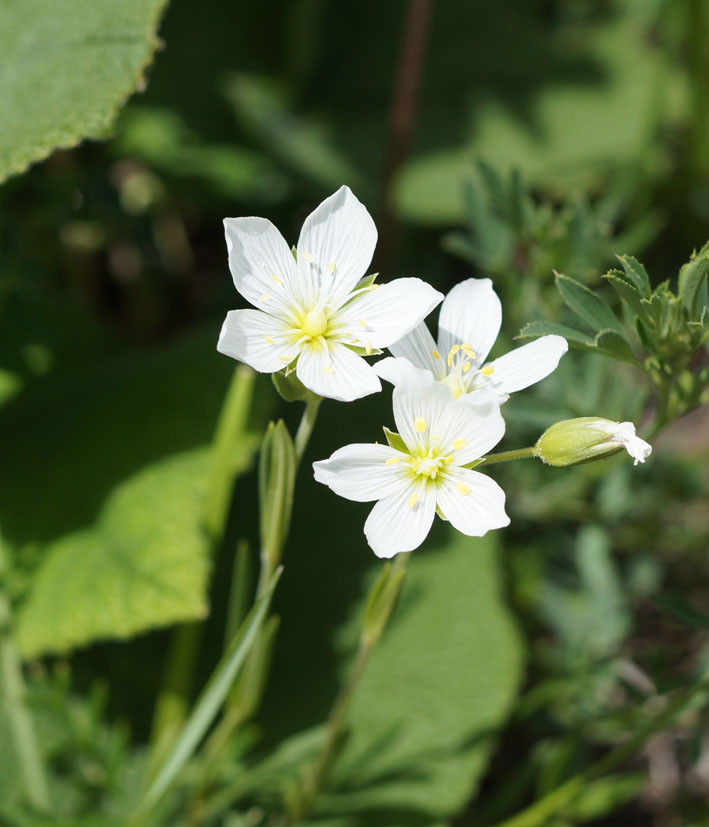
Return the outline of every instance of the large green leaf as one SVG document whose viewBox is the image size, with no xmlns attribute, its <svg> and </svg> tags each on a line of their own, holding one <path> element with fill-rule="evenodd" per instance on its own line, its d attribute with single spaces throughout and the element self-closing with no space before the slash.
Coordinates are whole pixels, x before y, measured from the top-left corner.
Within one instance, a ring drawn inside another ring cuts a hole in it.
<svg viewBox="0 0 709 827">
<path fill-rule="evenodd" d="M 207 610 L 205 597 L 208 569 L 207 538 L 202 523 L 205 471 L 208 464 L 207 452 L 202 450 L 168 459 L 142 471 L 115 489 L 105 504 L 94 527 L 65 537 L 51 544 L 20 616 L 18 637 L 23 654 L 30 657 L 49 652 L 60 653 L 100 638 L 125 638 L 152 627 L 203 617 Z"/>
<path fill-rule="evenodd" d="M 61 0 L 7 0 L 0 5 L 0 52 L 3 56 L 0 77 L 0 99 L 3 111 L 3 125 L 0 134 L 0 181 L 27 168 L 30 164 L 43 159 L 57 148 L 70 148 L 86 138 L 104 138 L 110 130 L 121 106 L 130 95 L 145 84 L 144 72 L 158 44 L 156 29 L 166 0 Z"/>
</svg>

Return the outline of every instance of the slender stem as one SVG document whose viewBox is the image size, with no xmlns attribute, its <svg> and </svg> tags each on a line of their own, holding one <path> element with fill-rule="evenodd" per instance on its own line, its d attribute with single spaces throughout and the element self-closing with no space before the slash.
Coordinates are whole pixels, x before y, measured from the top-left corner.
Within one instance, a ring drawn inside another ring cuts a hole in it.
<svg viewBox="0 0 709 827">
<path fill-rule="evenodd" d="M 312 774 L 308 780 L 304 792 L 296 803 L 296 812 L 289 813 L 290 818 L 301 819 L 310 813 L 320 792 L 326 787 L 333 765 L 337 757 L 346 728 L 346 720 L 352 700 L 370 657 L 380 638 L 383 627 L 375 640 L 368 639 L 366 635 L 362 634 L 356 658 L 346 682 L 338 694 L 328 717 L 325 741 L 316 761 Z M 403 576 L 409 555 L 403 553 L 396 556 L 389 575 L 391 582 Z M 386 613 L 386 623 L 391 617 L 391 610 Z"/>
<path fill-rule="evenodd" d="M 377 257 L 379 270 L 384 272 L 388 270 L 393 247 L 396 224 L 393 201 L 394 190 L 399 171 L 407 153 L 414 122 L 430 13 L 430 0 L 409 0 L 389 117 L 386 158 L 384 168 L 379 216 L 379 243 Z"/>
<path fill-rule="evenodd" d="M 623 744 L 610 751 L 606 756 L 578 775 L 574 777 L 519 814 L 497 825 L 497 827 L 537 827 L 548 824 L 552 817 L 571 804 L 590 782 L 605 774 L 635 754 L 645 741 L 671 721 L 700 691 L 706 692 L 709 688 L 709 684 L 705 681 L 697 684 L 680 693 L 655 719 L 639 729 L 636 735 Z"/>
<path fill-rule="evenodd" d="M 0 537 L 0 696 L 9 721 L 12 738 L 27 800 L 32 806 L 41 811 L 49 811 L 51 806 L 48 783 L 32 716 L 26 704 L 26 689 L 22 672 L 21 659 L 12 634 L 12 611 L 10 602 L 3 588 L 7 569 Z"/>
<path fill-rule="evenodd" d="M 519 459 L 528 458 L 537 456 L 536 448 L 533 446 L 531 447 L 492 454 L 483 458 L 475 467 L 483 464 L 487 465 Z"/>
<path fill-rule="evenodd" d="M 299 466 L 312 433 L 322 400 L 322 398 L 318 397 L 312 400 L 308 400 L 296 433 L 294 443 L 296 459 L 296 465 Z"/>
</svg>

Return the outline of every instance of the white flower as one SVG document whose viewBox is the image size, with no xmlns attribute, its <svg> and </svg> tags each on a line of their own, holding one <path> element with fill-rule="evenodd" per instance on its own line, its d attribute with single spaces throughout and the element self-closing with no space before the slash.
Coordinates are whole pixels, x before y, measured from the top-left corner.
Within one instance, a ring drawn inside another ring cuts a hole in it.
<svg viewBox="0 0 709 827">
<path fill-rule="evenodd" d="M 439 322 L 439 340 L 436 344 L 425 324 L 421 324 L 400 340 L 388 347 L 395 358 L 388 357 L 375 364 L 374 368 L 380 376 L 396 385 L 406 376 L 408 368 L 406 361 L 418 367 L 428 369 L 438 381 L 448 384 L 455 398 L 485 388 L 496 394 L 501 404 L 507 401 L 510 393 L 520 390 L 541 380 L 553 371 L 568 347 L 565 339 L 557 335 L 544 336 L 489 363 L 484 362 L 497 337 L 501 324 L 501 303 L 493 289 L 491 280 L 471 278 L 456 285 L 447 295 L 441 307 Z"/>
<path fill-rule="evenodd" d="M 370 214 L 345 185 L 307 216 L 299 237 L 296 258 L 275 226 L 267 219 L 255 217 L 228 218 L 224 221 L 230 268 L 238 292 L 258 309 L 234 310 L 228 314 L 220 334 L 218 350 L 264 373 L 273 373 L 294 364 L 301 384 L 320 396 L 349 401 L 382 389 L 378 376 L 360 355 L 388 346 L 414 328 L 443 298 L 441 293 L 417 278 L 404 278 L 382 285 L 359 282 L 370 264 L 378 235 Z"/>
<path fill-rule="evenodd" d="M 400 439 L 393 443 L 399 447 L 377 444 L 352 444 L 338 450 L 327 460 L 314 463 L 315 479 L 329 486 L 335 493 L 348 499 L 361 502 L 378 500 L 364 526 L 365 537 L 378 557 L 391 557 L 400 552 L 411 551 L 421 544 L 430 530 L 436 511 L 463 534 L 480 537 L 489 530 L 507 526 L 510 520 L 504 510 L 505 494 L 495 482 L 483 474 L 465 467 L 484 455 L 501 439 L 505 427 L 496 398 L 488 393 L 478 394 L 474 400 L 453 400 L 446 387 L 433 379 L 428 372 L 417 370 L 413 380 L 400 383 L 393 391 L 393 412 Z"/>
<path fill-rule="evenodd" d="M 610 446 L 625 448 L 627 452 L 634 460 L 634 467 L 643 462 L 652 453 L 652 446 L 641 438 L 637 436 L 634 424 L 629 421 L 618 423 L 610 420 L 596 419 L 594 423 L 590 423 L 586 426 L 596 431 L 602 431 L 610 437 L 606 444 Z"/>
</svg>

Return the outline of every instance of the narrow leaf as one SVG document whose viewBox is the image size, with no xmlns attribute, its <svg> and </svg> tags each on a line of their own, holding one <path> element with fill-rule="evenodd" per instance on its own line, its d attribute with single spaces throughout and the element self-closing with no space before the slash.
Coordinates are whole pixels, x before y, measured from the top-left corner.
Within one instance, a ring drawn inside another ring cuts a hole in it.
<svg viewBox="0 0 709 827">
<path fill-rule="evenodd" d="M 598 350 L 609 356 L 618 360 L 635 364 L 636 360 L 626 339 L 620 336 L 614 330 L 603 330 L 596 336 L 595 343 Z"/>
<path fill-rule="evenodd" d="M 604 277 L 613 287 L 625 303 L 630 306 L 637 316 L 644 316 L 644 309 L 641 303 L 641 296 L 636 287 L 617 270 L 610 270 Z"/>
<path fill-rule="evenodd" d="M 695 318 L 698 293 L 709 272 L 709 242 L 697 253 L 693 254 L 689 262 L 681 267 L 678 283 L 678 291 L 679 297 L 693 319 Z"/>
<path fill-rule="evenodd" d="M 534 321 L 527 324 L 521 331 L 517 338 L 529 338 L 552 334 L 559 335 L 571 342 L 578 345 L 582 345 L 590 348 L 594 347 L 594 339 L 589 335 L 564 325 L 545 321 Z"/>
<path fill-rule="evenodd" d="M 147 815 L 170 787 L 191 756 L 209 728 L 226 698 L 232 684 L 252 646 L 266 615 L 274 590 L 282 571 L 278 569 L 272 577 L 263 595 L 252 609 L 224 654 L 196 702 L 186 723 L 172 748 L 136 808 L 135 817 Z"/>
<path fill-rule="evenodd" d="M 651 286 L 650 281 L 644 266 L 633 257 L 625 255 L 616 256 L 621 264 L 627 278 L 636 288 L 639 294 L 644 298 L 648 298 L 651 292 Z"/>
<path fill-rule="evenodd" d="M 620 336 L 624 335 L 622 326 L 607 304 L 598 296 L 586 287 L 568 276 L 556 273 L 556 284 L 566 304 L 584 321 L 596 332 L 606 329 L 614 329 Z"/>
</svg>

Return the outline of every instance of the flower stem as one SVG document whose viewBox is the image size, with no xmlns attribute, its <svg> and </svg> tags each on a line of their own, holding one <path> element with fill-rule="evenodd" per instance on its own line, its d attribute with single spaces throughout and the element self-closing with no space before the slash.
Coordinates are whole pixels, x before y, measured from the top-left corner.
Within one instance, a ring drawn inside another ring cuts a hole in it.
<svg viewBox="0 0 709 827">
<path fill-rule="evenodd" d="M 296 465 L 299 466 L 312 433 L 322 400 L 320 396 L 306 402 L 304 411 L 296 433 L 294 442 L 296 459 Z"/>
<path fill-rule="evenodd" d="M 12 634 L 12 612 L 10 602 L 3 588 L 7 568 L 0 538 L 0 694 L 9 721 L 12 740 L 14 744 L 17 760 L 27 800 L 37 810 L 48 811 L 51 806 L 47 779 L 37 738 L 34 722 L 25 702 L 26 691 L 22 670 L 21 659 Z"/>
<path fill-rule="evenodd" d="M 558 814 L 564 808 L 570 806 L 589 784 L 594 780 L 605 774 L 635 754 L 640 747 L 656 732 L 665 727 L 696 695 L 709 689 L 709 683 L 705 680 L 683 691 L 655 718 L 639 729 L 635 736 L 612 750 L 604 757 L 583 772 L 575 776 L 517 815 L 498 824 L 497 827 L 542 827 L 550 822 L 553 816 Z"/>
<path fill-rule="evenodd" d="M 536 448 L 533 446 L 531 447 L 492 454 L 483 458 L 475 467 L 477 467 L 483 464 L 487 465 L 519 459 L 533 457 L 537 456 Z"/>
<path fill-rule="evenodd" d="M 368 635 L 366 631 L 366 615 L 357 655 L 347 680 L 335 700 L 328 717 L 325 740 L 311 772 L 301 779 L 297 794 L 289 802 L 288 821 L 297 822 L 311 813 L 318 796 L 327 785 L 332 768 L 342 745 L 346 727 L 346 719 L 354 695 L 370 657 L 376 646 L 384 629 L 392 614 L 393 604 L 397 599 L 404 575 L 409 554 L 402 553 L 397 555 L 388 573 L 384 577 L 387 581 L 382 589 L 382 578 L 378 578 L 372 587 L 367 603 L 370 610 L 372 601 L 384 600 L 387 604 L 383 607 L 384 621 L 374 636 Z M 386 588 L 387 584 L 393 584 L 393 592 Z"/>
</svg>

